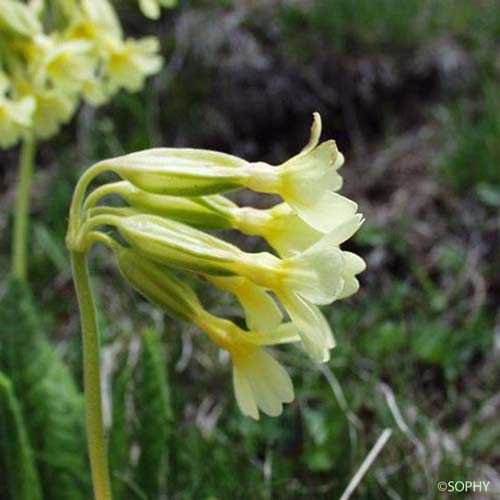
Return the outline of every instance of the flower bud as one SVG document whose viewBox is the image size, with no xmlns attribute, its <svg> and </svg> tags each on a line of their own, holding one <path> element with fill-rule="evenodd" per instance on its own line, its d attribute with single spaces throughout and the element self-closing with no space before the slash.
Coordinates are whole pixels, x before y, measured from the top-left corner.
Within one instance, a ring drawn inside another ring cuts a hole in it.
<svg viewBox="0 0 500 500">
<path fill-rule="evenodd" d="M 194 291 L 187 285 L 161 266 L 128 249 L 117 247 L 115 253 L 120 271 L 127 281 L 140 293 L 151 302 L 166 310 L 171 316 L 188 321 L 199 315 L 202 307 Z"/>
</svg>

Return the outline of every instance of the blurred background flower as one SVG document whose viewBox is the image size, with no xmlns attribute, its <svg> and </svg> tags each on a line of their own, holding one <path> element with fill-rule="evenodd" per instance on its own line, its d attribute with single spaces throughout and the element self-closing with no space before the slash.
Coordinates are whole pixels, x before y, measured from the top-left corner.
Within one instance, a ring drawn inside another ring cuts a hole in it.
<svg viewBox="0 0 500 500">
<path fill-rule="evenodd" d="M 148 76 L 158 72 L 162 64 L 158 41 L 154 36 L 137 39 L 125 38 L 118 18 L 112 4 L 107 0 L 56 0 L 46 3 L 36 0 L 26 3 L 19 0 L 7 0 L 2 6 L 0 17 L 0 120 L 2 135 L 0 147 L 9 148 L 21 140 L 23 146 L 19 158 L 19 175 L 16 206 L 12 234 L 12 275 L 20 280 L 26 280 L 29 227 L 30 190 L 38 139 L 48 139 L 58 132 L 61 126 L 69 121 L 83 100 L 95 106 L 103 104 L 122 88 L 132 92 L 140 90 Z"/>
<path fill-rule="evenodd" d="M 25 112 L 31 120 L 14 135 L 16 123 L 12 125 L 12 139 L 5 143 L 5 147 L 12 145 L 25 135 L 34 132 L 35 137 L 47 139 L 56 133 L 61 125 L 71 118 L 82 98 L 94 104 L 102 104 L 121 88 L 131 91 L 140 90 L 146 77 L 157 72 L 161 66 L 158 41 L 152 37 L 139 40 L 125 39 L 120 22 L 112 5 L 108 0 L 59 0 L 47 3 L 39 2 L 24 3 L 16 0 L 7 0 L 0 15 L 0 36 L 2 43 L 1 63 L 3 84 L 0 89 L 3 99 L 10 100 L 12 105 L 20 99 L 34 98 L 35 106 L 31 115 Z"/>
</svg>

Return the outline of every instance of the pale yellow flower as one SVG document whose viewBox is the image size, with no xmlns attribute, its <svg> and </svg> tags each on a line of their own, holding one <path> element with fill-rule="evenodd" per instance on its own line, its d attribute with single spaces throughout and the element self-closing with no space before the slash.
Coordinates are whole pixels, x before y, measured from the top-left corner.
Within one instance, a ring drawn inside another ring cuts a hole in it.
<svg viewBox="0 0 500 500">
<path fill-rule="evenodd" d="M 249 188 L 259 192 L 279 194 L 307 224 L 319 231 L 327 232 L 333 229 L 338 223 L 339 218 L 344 219 L 355 214 L 357 210 L 356 203 L 336 193 L 342 187 L 342 178 L 337 171 L 344 164 L 344 157 L 338 150 L 334 141 L 330 140 L 318 145 L 322 127 L 320 115 L 315 113 L 312 127 L 310 140 L 304 149 L 297 155 L 279 166 L 272 168 L 267 164 L 262 162 L 251 164 L 254 168 L 254 174 L 246 184 Z"/>
<path fill-rule="evenodd" d="M 293 384 L 286 370 L 267 352 L 262 347 L 266 346 L 294 342 L 299 340 L 293 328 L 289 329 L 286 325 L 272 335 L 264 335 L 254 331 L 246 332 L 227 320 L 216 317 L 206 312 L 193 320 L 196 325 L 208 335 L 215 344 L 229 353 L 233 366 L 233 386 L 238 406 L 243 414 L 259 420 L 259 410 L 270 416 L 279 416 L 282 412 L 284 403 L 290 403 L 294 398 Z"/>
<path fill-rule="evenodd" d="M 321 124 L 319 115 L 315 114 L 310 140 L 302 152 L 278 167 L 260 163 L 250 163 L 233 155 L 205 150 L 162 148 L 147 150 L 100 162 L 94 166 L 95 175 L 107 170 L 112 171 L 128 181 L 103 186 L 90 196 L 83 207 L 86 220 L 83 233 L 103 225 L 115 226 L 130 246 L 145 258 L 187 272 L 201 274 L 217 286 L 234 294 L 244 309 L 248 328 L 268 334 L 282 322 L 283 316 L 278 304 L 286 311 L 307 353 L 319 362 L 327 361 L 335 342 L 330 326 L 318 307 L 352 295 L 360 288 L 356 276 L 365 269 L 364 261 L 353 253 L 342 250 L 341 245 L 355 234 L 363 222 L 362 214 L 356 214 L 357 204 L 333 192 L 341 187 L 343 178 L 337 173 L 344 160 L 331 140 L 318 146 Z M 268 252 L 250 253 L 198 229 L 208 227 L 222 229 L 235 228 L 245 233 L 264 237 L 275 248 L 282 258 Z M 281 194 L 286 201 L 268 210 L 239 207 L 217 193 L 251 186 L 258 191 Z M 135 208 L 93 208 L 98 200 L 108 194 L 119 194 Z"/>
<path fill-rule="evenodd" d="M 27 134 L 29 134 L 31 128 L 35 106 L 35 102 L 33 98 L 28 96 L 17 100 L 13 100 L 0 95 L 0 147 L 7 148 L 14 145 Z"/>
<path fill-rule="evenodd" d="M 269 333 L 261 332 L 257 330 L 245 331 L 230 321 L 214 316 L 204 309 L 193 290 L 163 267 L 130 250 L 113 245 L 120 269 L 123 275 L 135 288 L 149 300 L 166 310 L 170 315 L 192 322 L 204 332 L 220 348 L 228 352 L 231 358 L 233 367 L 233 385 L 236 399 L 242 413 L 255 419 L 259 419 L 259 410 L 271 416 L 281 415 L 283 404 L 293 401 L 294 395 L 292 382 L 287 372 L 263 347 L 300 341 L 295 330 L 291 324 L 279 324 Z"/>
<path fill-rule="evenodd" d="M 61 126 L 69 121 L 74 113 L 78 102 L 75 95 L 71 95 L 53 90 L 43 90 L 41 91 L 35 90 L 33 97 L 36 104 L 33 119 L 33 129 L 36 137 L 43 139 L 48 139 L 58 132 Z"/>
<path fill-rule="evenodd" d="M 33 85 L 41 89 L 49 89 L 55 92 L 61 92 L 70 94 L 80 92 L 86 82 L 94 79 L 95 67 L 95 62 L 91 56 L 92 43 L 84 40 L 71 40 L 67 41 L 56 35 L 50 36 L 40 34 L 33 38 L 29 48 L 25 52 L 28 57 L 28 69 Z"/>
<path fill-rule="evenodd" d="M 357 215 L 340 225 L 306 250 L 283 260 L 267 252 L 247 253 L 235 246 L 189 226 L 153 215 L 140 214 L 122 216 L 112 215 L 92 218 L 90 224 L 114 224 L 125 239 L 144 256 L 155 261 L 187 271 L 217 276 L 240 276 L 262 288 L 273 292 L 284 306 L 297 329 L 306 350 L 311 356 L 320 361 L 327 361 L 333 342 L 333 336 L 326 322 L 314 305 L 328 304 L 337 299 L 343 294 L 348 295 L 354 292 L 357 282 L 353 276 L 364 269 L 363 261 L 340 249 L 340 245 L 354 234 L 362 223 L 362 217 Z M 235 292 L 242 285 L 235 284 Z"/>
<path fill-rule="evenodd" d="M 308 224 L 285 202 L 266 210 L 261 210 L 250 207 L 236 207 L 232 209 L 232 221 L 235 228 L 246 234 L 263 237 L 277 251 L 280 256 L 287 257 L 303 251 L 323 237 L 325 233 L 316 229 Z M 330 217 L 338 219 L 344 214 L 332 213 Z"/>
<path fill-rule="evenodd" d="M 89 197 L 89 202 L 93 205 L 102 197 L 112 194 L 119 195 L 131 205 L 141 211 L 173 219 L 186 224 L 203 229 L 236 229 L 247 235 L 261 236 L 283 257 L 291 256 L 306 249 L 323 237 L 325 233 L 312 227 L 302 220 L 292 208 L 286 203 L 281 203 L 269 209 L 258 209 L 246 206 L 241 208 L 233 202 L 221 195 L 211 195 L 200 197 L 187 197 L 152 193 L 138 188 L 129 182 L 123 181 L 104 185 Z M 342 222 L 342 214 L 332 214 L 332 218 L 336 220 L 339 226 Z"/>
<path fill-rule="evenodd" d="M 142 12 L 145 16 L 151 19 L 158 19 L 160 15 L 161 8 L 173 8 L 176 4 L 176 0 L 139 0 L 139 5 Z"/>
<path fill-rule="evenodd" d="M 2 50 L 2 67 L 9 82 L 9 94 L 2 93 L 2 113 L 4 137 L 0 141 L 4 147 L 14 144 L 21 137 L 21 131 L 26 125 L 26 117 L 31 107 L 30 102 L 34 102 L 31 132 L 38 138 L 47 139 L 58 131 L 61 125 L 69 121 L 83 98 L 93 105 L 101 105 L 120 89 L 136 91 L 142 87 L 146 78 L 161 68 L 161 58 L 158 54 L 158 42 L 153 36 L 140 39 L 124 39 L 120 22 L 111 2 L 107 0 L 58 0 L 54 6 L 46 6 L 42 0 L 33 0 L 27 3 L 13 0 L 5 0 L 0 7 L 0 32 L 5 46 Z M 6 121 L 9 116 L 17 114 L 9 126 Z M 54 26 L 50 32 L 43 31 L 48 26 Z"/>
<path fill-rule="evenodd" d="M 235 295 L 245 312 L 246 323 L 248 330 L 254 330 L 266 333 L 271 333 L 277 330 L 283 319 L 283 314 L 273 298 L 265 290 L 246 278 L 240 276 L 232 277 L 219 277 L 206 275 L 206 279 L 219 288 L 230 292 Z"/>
<path fill-rule="evenodd" d="M 120 22 L 115 10 L 112 5 L 108 0 L 81 0 L 78 7 L 75 8 L 74 2 L 70 2 L 67 8 L 67 14 L 69 18 L 66 36 L 73 38 L 79 38 L 89 40 L 98 41 L 102 38 L 111 37 L 122 38 L 122 30 Z"/>
<path fill-rule="evenodd" d="M 273 166 L 263 162 L 252 163 L 231 155 L 212 151 L 191 149 L 157 148 L 143 151 L 104 161 L 101 163 L 139 188 L 152 193 L 185 196 L 198 196 L 234 190 L 246 187 L 258 192 L 280 195 L 299 217 L 309 226 L 322 233 L 327 233 L 336 227 L 340 221 L 347 220 L 357 212 L 357 203 L 335 192 L 342 186 L 342 177 L 337 173 L 344 161 L 343 155 L 338 151 L 334 141 L 327 141 L 318 145 L 321 123 L 319 115 L 315 112 L 310 141 L 301 152 L 281 165 Z"/>
<path fill-rule="evenodd" d="M 25 37 L 30 37 L 42 31 L 42 26 L 37 16 L 36 10 L 27 5 L 22 2 L 14 0 L 2 0 L 0 7 L 0 30 L 8 35 L 20 36 Z"/>
<path fill-rule="evenodd" d="M 153 37 L 146 37 L 139 40 L 129 39 L 122 41 L 117 39 L 109 41 L 108 46 L 109 51 L 106 59 L 104 63 L 104 72 L 107 86 L 112 93 L 122 88 L 132 92 L 138 91 L 142 88 L 147 77 L 156 73 L 161 69 L 162 63 L 162 58 L 158 55 L 159 47 L 158 39 Z"/>
</svg>

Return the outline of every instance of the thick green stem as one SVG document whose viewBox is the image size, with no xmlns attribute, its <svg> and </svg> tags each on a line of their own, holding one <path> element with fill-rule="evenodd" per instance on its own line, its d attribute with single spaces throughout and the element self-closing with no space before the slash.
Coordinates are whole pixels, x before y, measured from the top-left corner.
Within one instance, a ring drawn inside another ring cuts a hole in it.
<svg viewBox="0 0 500 500">
<path fill-rule="evenodd" d="M 84 384 L 87 436 L 94 493 L 95 500 L 111 500 L 111 492 L 102 413 L 101 383 L 100 374 L 100 355 L 99 334 L 92 288 L 90 283 L 86 257 L 86 254 L 72 251 L 71 255 L 73 275 L 79 306 L 82 330 L 83 342 Z"/>
<path fill-rule="evenodd" d="M 32 137 L 24 139 L 21 152 L 19 168 L 19 177 L 14 218 L 14 225 L 12 245 L 12 272 L 15 278 L 21 281 L 26 281 L 27 275 L 27 254 L 28 234 L 31 180 L 33 173 L 33 164 L 35 148 L 35 143 Z"/>
</svg>

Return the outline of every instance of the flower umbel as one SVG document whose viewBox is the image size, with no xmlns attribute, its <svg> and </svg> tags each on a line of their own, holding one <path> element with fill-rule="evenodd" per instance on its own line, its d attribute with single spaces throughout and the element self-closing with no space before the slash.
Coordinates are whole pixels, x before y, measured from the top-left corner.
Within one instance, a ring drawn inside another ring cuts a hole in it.
<svg viewBox="0 0 500 500">
<path fill-rule="evenodd" d="M 328 360 L 335 341 L 329 324 L 319 308 L 354 294 L 360 288 L 356 276 L 366 268 L 363 259 L 341 247 L 361 226 L 364 217 L 357 213 L 357 204 L 338 194 L 343 182 L 338 170 L 345 160 L 332 140 L 319 144 L 321 118 L 315 113 L 309 141 L 300 153 L 277 167 L 261 162 L 253 163 L 229 154 L 205 150 L 162 148 L 146 150 L 99 162 L 85 173 L 76 189 L 71 211 L 67 242 L 73 253 L 86 252 L 96 242 L 102 242 L 113 249 L 120 270 L 125 279 L 148 300 L 164 309 L 171 316 L 194 324 L 220 348 L 228 352 L 232 361 L 234 390 L 239 407 L 245 415 L 258 419 L 260 411 L 272 416 L 280 414 L 284 403 L 293 401 L 293 388 L 287 371 L 265 350 L 265 346 L 291 343 L 301 345 L 310 356 L 321 363 Z M 227 319 L 216 317 L 205 309 L 192 287 L 182 279 L 187 276 L 205 281 L 234 296 L 242 307 L 247 331 Z M 222 194 L 242 188 L 281 196 L 282 202 L 268 209 L 240 206 Z M 275 251 L 248 252 L 208 231 L 214 229 L 221 231 L 230 229 L 265 239 Z M 103 171 L 112 171 L 123 179 L 99 187 L 87 196 L 86 191 L 91 181 Z M 107 204 L 108 196 L 119 196 L 122 202 L 121 206 Z"/>
</svg>

